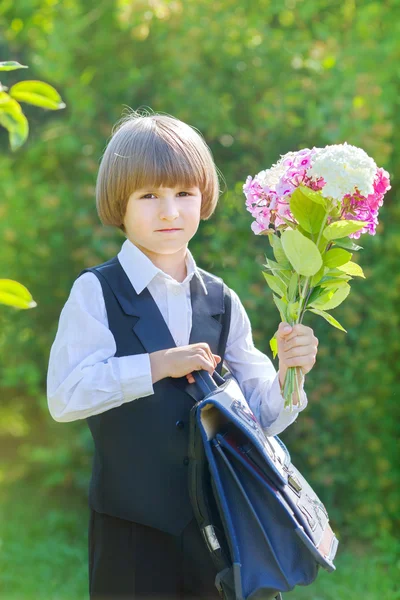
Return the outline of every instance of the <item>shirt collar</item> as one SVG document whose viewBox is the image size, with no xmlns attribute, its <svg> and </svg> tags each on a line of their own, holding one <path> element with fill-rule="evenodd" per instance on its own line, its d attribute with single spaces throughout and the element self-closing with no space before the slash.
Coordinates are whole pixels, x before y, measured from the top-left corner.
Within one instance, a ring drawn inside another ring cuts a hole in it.
<svg viewBox="0 0 400 600">
<path fill-rule="evenodd" d="M 127 238 L 122 246 L 118 256 L 120 263 L 127 275 L 137 294 L 141 293 L 155 277 L 158 277 L 176 282 L 171 276 L 155 266 L 153 262 L 136 246 Z M 181 285 L 187 284 L 195 274 L 197 276 L 205 294 L 208 294 L 206 286 L 190 250 L 187 248 L 186 256 L 185 260 L 187 269 L 187 275 Z"/>
</svg>

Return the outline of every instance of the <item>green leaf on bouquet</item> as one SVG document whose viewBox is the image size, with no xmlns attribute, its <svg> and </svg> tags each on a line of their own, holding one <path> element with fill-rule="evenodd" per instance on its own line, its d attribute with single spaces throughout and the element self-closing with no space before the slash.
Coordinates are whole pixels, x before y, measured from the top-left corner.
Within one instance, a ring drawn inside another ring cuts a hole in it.
<svg viewBox="0 0 400 600">
<path fill-rule="evenodd" d="M 325 273 L 324 278 L 327 277 L 337 278 L 342 279 L 346 277 L 346 275 L 340 267 L 336 267 L 329 269 L 325 266 Z"/>
<path fill-rule="evenodd" d="M 287 302 L 283 299 L 279 298 L 275 295 L 273 293 L 273 299 L 279 311 L 282 323 L 283 322 L 288 322 L 287 309 Z"/>
<path fill-rule="evenodd" d="M 310 288 L 314 288 L 317 285 L 324 275 L 325 271 L 325 267 L 323 264 L 319 270 L 318 270 L 316 274 L 313 275 L 310 281 Z"/>
<path fill-rule="evenodd" d="M 293 215 L 301 226 L 303 228 L 310 233 L 317 233 L 320 231 L 322 223 L 326 214 L 324 207 L 320 204 L 315 202 L 307 195 L 303 193 L 302 188 L 298 187 L 292 194 L 290 201 L 290 209 Z"/>
<path fill-rule="evenodd" d="M 301 225 L 298 225 L 296 228 L 300 233 L 309 239 L 313 240 L 314 234 L 310 232 L 309 232 L 303 228 L 302 229 Z"/>
<path fill-rule="evenodd" d="M 275 359 L 278 353 L 278 345 L 276 336 L 274 335 L 269 342 L 271 350 L 273 354 L 273 358 Z"/>
<path fill-rule="evenodd" d="M 314 275 L 322 267 L 322 257 L 316 245 L 297 230 L 288 230 L 282 233 L 282 247 L 285 254 L 296 272 L 301 275 L 310 276 Z"/>
<path fill-rule="evenodd" d="M 358 251 L 364 248 L 354 243 L 348 238 L 344 238 L 337 241 L 336 239 L 335 244 L 335 245 L 340 247 L 346 249 L 354 251 Z"/>
<path fill-rule="evenodd" d="M 289 321 L 289 322 L 293 322 L 297 321 L 298 315 L 299 302 L 295 302 L 289 302 L 287 308 L 287 314 Z"/>
<path fill-rule="evenodd" d="M 347 332 L 333 316 L 328 313 L 324 311 L 319 309 L 312 308 L 310 309 L 306 309 L 311 312 L 316 314 L 322 317 L 327 321 L 333 326 L 347 333 Z"/>
<path fill-rule="evenodd" d="M 345 283 L 345 285 L 336 290 L 329 290 L 328 294 L 322 295 L 314 302 L 309 305 L 315 308 L 320 309 L 331 310 L 335 308 L 341 304 L 346 298 L 349 294 L 351 289 L 349 284 Z"/>
<path fill-rule="evenodd" d="M 290 269 L 291 267 L 290 263 L 283 249 L 282 244 L 282 239 L 276 235 L 274 235 L 269 237 L 270 242 L 272 246 L 274 256 L 277 262 L 285 267 L 285 269 Z"/>
<path fill-rule="evenodd" d="M 291 275 L 291 271 L 289 271 L 282 265 L 273 261 L 267 258 L 266 257 L 267 265 L 262 265 L 271 270 L 273 274 L 281 280 L 287 287 L 290 280 Z"/>
<path fill-rule="evenodd" d="M 264 265 L 262 265 L 271 270 L 275 270 L 280 271 L 285 270 L 285 266 L 274 261 L 266 257 L 266 264 Z"/>
<path fill-rule="evenodd" d="M 319 286 L 326 289 L 327 288 L 338 288 L 346 285 L 347 281 L 351 280 L 353 278 L 349 277 L 343 279 L 335 278 L 330 278 L 326 280 L 322 280 L 319 284 Z"/>
<path fill-rule="evenodd" d="M 286 293 L 287 289 L 286 285 L 282 282 L 282 280 L 275 276 L 267 273 L 263 272 L 263 275 L 269 287 L 276 293 L 280 296 L 284 296 Z"/>
<path fill-rule="evenodd" d="M 360 265 L 351 261 L 350 261 L 341 266 L 336 267 L 345 273 L 349 275 L 365 278 L 365 276 L 362 269 Z"/>
<path fill-rule="evenodd" d="M 296 228 L 296 222 L 287 219 L 281 215 L 280 214 L 280 219 L 284 221 L 284 224 L 279 225 L 277 228 L 278 230 L 285 229 L 286 229 L 287 226 L 291 228 Z"/>
<path fill-rule="evenodd" d="M 315 203 L 319 204 L 326 208 L 327 200 L 322 195 L 321 191 L 315 191 L 305 186 L 298 186 L 300 187 L 296 189 L 299 189 L 302 193 L 304 195 Z"/>
<path fill-rule="evenodd" d="M 293 272 L 291 277 L 288 288 L 288 298 L 291 302 L 295 300 L 298 288 L 298 282 L 299 278 L 297 273 Z"/>
<path fill-rule="evenodd" d="M 339 248 L 332 248 L 326 252 L 326 253 L 323 257 L 323 261 L 325 266 L 332 268 L 333 267 L 337 267 L 346 263 L 350 261 L 352 257 L 351 253 L 343 249 Z"/>
<path fill-rule="evenodd" d="M 308 300 L 307 307 L 312 306 L 314 306 L 314 303 L 318 302 L 325 300 L 329 300 L 332 296 L 335 290 L 328 290 L 319 286 L 318 286 L 316 287 L 315 287 L 310 295 Z M 317 308 L 321 308 L 318 305 Z"/>
<path fill-rule="evenodd" d="M 332 206 L 332 203 L 329 212 L 330 217 L 339 219 L 341 215 L 342 210 L 342 206 L 340 202 L 336 201 Z"/>
<path fill-rule="evenodd" d="M 286 287 L 289 285 L 290 279 L 292 272 L 293 271 L 285 270 L 279 270 L 281 271 L 277 271 L 273 274 L 277 277 L 284 283 Z"/>
<path fill-rule="evenodd" d="M 321 256 L 325 251 L 327 246 L 330 242 L 322 235 L 317 245 L 319 252 L 320 250 Z"/>
<path fill-rule="evenodd" d="M 352 220 L 340 220 L 330 224 L 325 228 L 323 232 L 323 236 L 329 241 L 334 240 L 345 237 L 362 229 L 367 223 L 362 221 Z"/>
</svg>

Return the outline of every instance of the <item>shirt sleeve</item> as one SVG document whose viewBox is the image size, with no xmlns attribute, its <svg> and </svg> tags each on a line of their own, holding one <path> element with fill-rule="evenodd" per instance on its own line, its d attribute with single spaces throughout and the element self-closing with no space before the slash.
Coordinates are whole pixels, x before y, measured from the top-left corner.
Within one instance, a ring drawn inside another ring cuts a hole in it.
<svg viewBox="0 0 400 600">
<path fill-rule="evenodd" d="M 231 323 L 224 360 L 227 368 L 238 382 L 243 394 L 253 413 L 257 417 L 266 436 L 273 436 L 280 433 L 296 420 L 299 413 L 306 408 L 308 401 L 304 388 L 304 377 L 300 388 L 301 396 L 301 407 L 295 404 L 292 411 L 288 408 L 284 408 L 284 399 L 282 395 L 279 380 L 279 376 L 270 358 L 257 349 L 254 345 L 250 320 L 244 307 L 236 293 L 230 288 L 232 299 Z"/>
<path fill-rule="evenodd" d="M 100 282 L 93 273 L 87 272 L 80 276 L 74 283 L 69 296 L 61 312 L 56 336 L 50 351 L 47 378 L 47 400 L 50 413 L 54 420 L 61 422 L 73 421 L 101 413 L 125 403 L 154 393 L 153 387 L 149 354 L 141 354 L 115 358 L 116 348 L 115 339 L 109 328 L 104 299 Z"/>
</svg>

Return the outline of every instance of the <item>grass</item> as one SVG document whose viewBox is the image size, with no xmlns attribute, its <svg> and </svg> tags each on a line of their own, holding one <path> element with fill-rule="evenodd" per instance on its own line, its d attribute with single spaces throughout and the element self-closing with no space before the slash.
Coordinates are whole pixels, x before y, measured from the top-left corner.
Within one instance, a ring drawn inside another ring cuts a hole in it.
<svg viewBox="0 0 400 600">
<path fill-rule="evenodd" d="M 27 483 L 17 482 L 11 486 L 3 487 L 0 494 L 0 599 L 5 600 L 88 600 L 87 585 L 87 525 L 89 510 L 85 504 L 73 497 L 51 495 L 48 491 Z M 334 573 L 328 573 L 321 569 L 316 581 L 310 586 L 297 588 L 283 597 L 288 600 L 400 600 L 400 567 L 399 544 L 389 540 L 377 547 L 353 542 L 351 547 L 340 544 L 335 562 L 337 569 Z"/>
</svg>

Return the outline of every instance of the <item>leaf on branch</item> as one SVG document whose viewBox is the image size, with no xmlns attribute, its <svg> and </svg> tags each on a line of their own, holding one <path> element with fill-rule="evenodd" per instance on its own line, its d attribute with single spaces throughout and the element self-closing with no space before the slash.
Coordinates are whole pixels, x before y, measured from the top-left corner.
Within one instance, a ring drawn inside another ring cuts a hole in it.
<svg viewBox="0 0 400 600">
<path fill-rule="evenodd" d="M 338 288 L 344 286 L 348 281 L 352 279 L 351 277 L 345 277 L 341 279 L 337 277 L 335 278 L 330 278 L 326 279 L 324 278 L 319 284 L 320 287 L 325 288 Z"/>
<path fill-rule="evenodd" d="M 56 89 L 47 83 L 35 80 L 25 80 L 27 81 L 22 81 L 12 86 L 9 93 L 15 100 L 48 109 L 55 110 L 65 108 L 65 105 Z"/>
<path fill-rule="evenodd" d="M 297 189 L 299 189 L 303 195 L 310 199 L 311 200 L 315 203 L 319 204 L 326 208 L 327 200 L 322 196 L 322 192 L 320 191 L 311 190 L 311 189 L 305 186 L 300 185 Z"/>
<path fill-rule="evenodd" d="M 298 274 L 306 276 L 311 276 L 317 273 L 323 264 L 321 255 L 316 245 L 310 240 L 304 236 L 297 230 L 288 230 L 282 233 L 282 247 L 293 268 Z"/>
<path fill-rule="evenodd" d="M 337 267 L 346 263 L 350 261 L 352 257 L 351 253 L 343 249 L 339 248 L 333 248 L 328 250 L 323 257 L 324 265 L 330 268 Z"/>
<path fill-rule="evenodd" d="M 282 282 L 282 280 L 277 277 L 264 272 L 263 271 L 263 275 L 268 285 L 272 290 L 280 296 L 284 296 L 286 293 L 287 289 L 286 285 Z"/>
<path fill-rule="evenodd" d="M 347 332 L 333 316 L 326 312 L 325 311 L 313 308 L 309 308 L 311 309 L 305 309 L 307 310 L 318 315 L 322 317 L 327 321 L 333 326 L 347 333 Z"/>
<path fill-rule="evenodd" d="M 349 294 L 351 289 L 349 283 L 343 283 L 345 284 L 334 291 L 329 289 L 326 294 L 324 294 L 319 297 L 313 302 L 308 305 L 318 309 L 332 310 L 341 304 L 346 298 Z"/>
<path fill-rule="evenodd" d="M 282 244 L 282 239 L 276 235 L 274 235 L 267 238 L 269 239 L 273 249 L 273 253 L 277 262 L 282 265 L 283 265 L 285 269 L 290 269 L 291 267 L 290 263 L 283 249 Z"/>
<path fill-rule="evenodd" d="M 329 241 L 345 237 L 362 229 L 367 223 L 362 221 L 352 220 L 340 220 L 330 224 L 325 228 L 323 232 L 323 236 Z"/>
<path fill-rule="evenodd" d="M 350 261 L 351 262 L 348 262 L 343 265 L 336 267 L 340 270 L 349 275 L 365 278 L 365 276 L 361 267 L 361 266 L 354 262 Z"/>
<path fill-rule="evenodd" d="M 28 122 L 18 102 L 12 98 L 5 92 L 0 92 L 0 124 L 8 130 L 9 134 L 10 144 L 12 151 L 17 150 L 26 140 L 28 136 L 29 130 Z"/>
<path fill-rule="evenodd" d="M 0 303 L 18 308 L 25 309 L 34 308 L 37 304 L 27 288 L 18 282 L 10 279 L 0 279 Z"/>
<path fill-rule="evenodd" d="M 266 264 L 264 265 L 263 266 L 271 270 L 278 270 L 280 271 L 285 270 L 286 267 L 285 266 L 274 261 L 266 257 Z"/>
<path fill-rule="evenodd" d="M 290 199 L 290 210 L 298 222 L 307 232 L 318 234 L 326 214 L 324 207 L 320 204 L 315 202 L 302 192 L 302 188 L 296 188 Z"/>
<path fill-rule="evenodd" d="M 273 354 L 273 358 L 275 359 L 278 353 L 278 345 L 276 335 L 274 335 L 269 342 L 271 350 Z"/>
<path fill-rule="evenodd" d="M 349 239 L 351 238 L 344 238 L 339 240 L 335 240 L 335 245 L 342 248 L 349 250 L 356 251 L 363 249 L 364 248 L 354 243 Z"/>
<path fill-rule="evenodd" d="M 9 71 L 24 68 L 29 68 L 28 66 L 22 65 L 16 61 L 3 61 L 5 62 L 0 62 L 0 71 Z"/>
<path fill-rule="evenodd" d="M 319 270 L 318 270 L 316 274 L 313 275 L 310 281 L 310 288 L 314 288 L 319 282 L 324 275 L 325 271 L 325 268 L 323 264 Z"/>
<path fill-rule="evenodd" d="M 289 302 L 287 307 L 287 311 L 286 312 L 290 323 L 291 322 L 295 322 L 298 317 L 298 313 L 299 303 L 298 301 L 296 302 Z"/>
<path fill-rule="evenodd" d="M 298 282 L 299 278 L 297 273 L 292 273 L 288 288 L 288 297 L 290 301 L 294 301 L 296 297 L 298 289 Z"/>
<path fill-rule="evenodd" d="M 334 290 L 329 290 L 322 288 L 318 286 L 313 289 L 313 290 L 309 297 L 308 301 L 307 306 L 313 306 L 314 302 L 318 302 L 321 299 L 329 300 L 332 296 L 334 292 Z"/>
<path fill-rule="evenodd" d="M 288 321 L 287 310 L 287 304 L 284 300 L 279 298 L 275 295 L 273 295 L 273 299 L 279 311 L 282 323 L 283 322 L 290 322 Z"/>
</svg>

